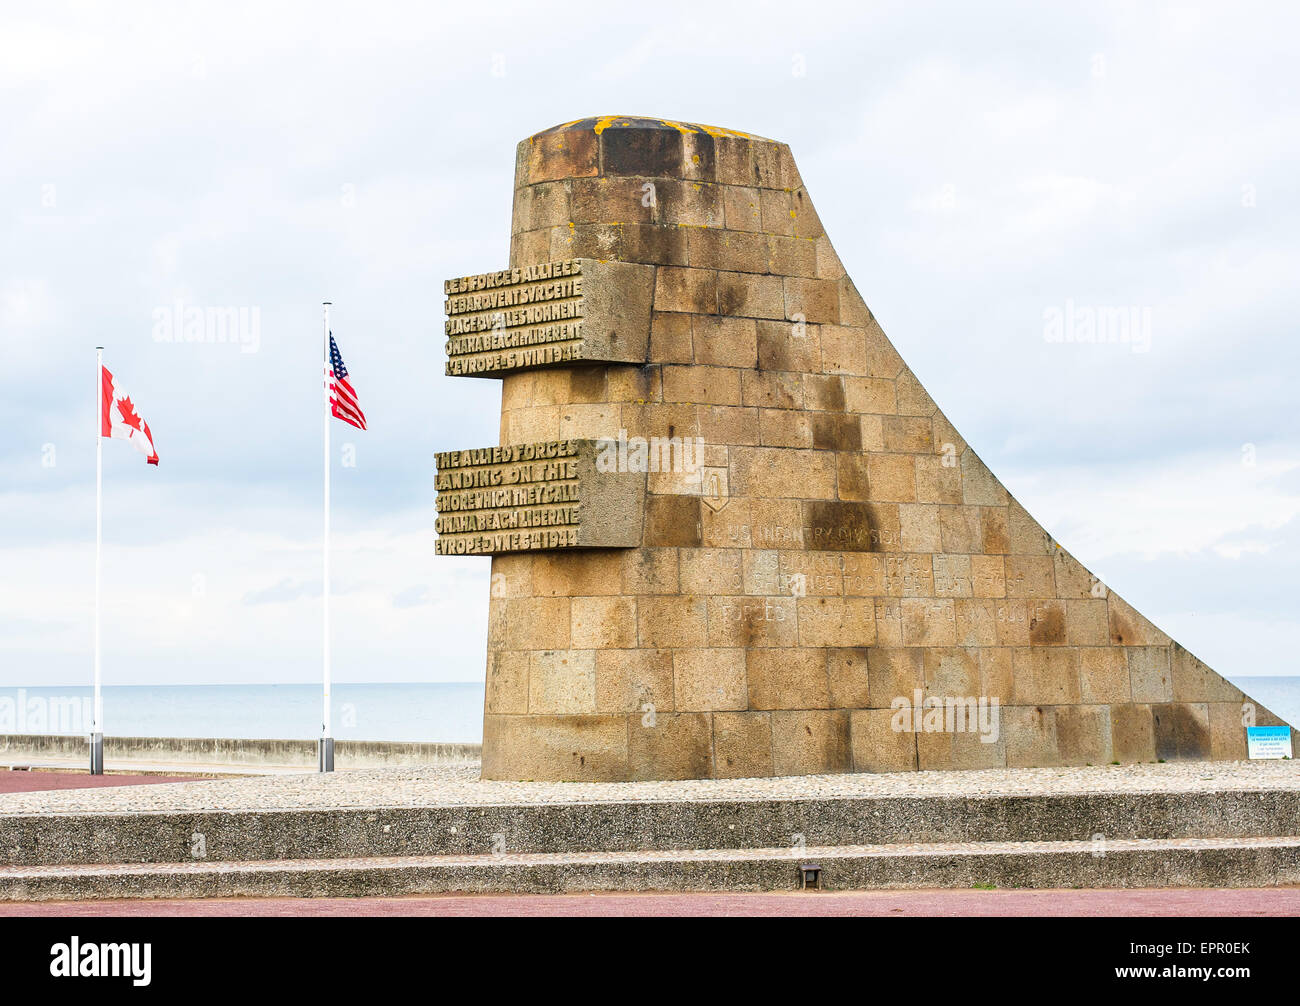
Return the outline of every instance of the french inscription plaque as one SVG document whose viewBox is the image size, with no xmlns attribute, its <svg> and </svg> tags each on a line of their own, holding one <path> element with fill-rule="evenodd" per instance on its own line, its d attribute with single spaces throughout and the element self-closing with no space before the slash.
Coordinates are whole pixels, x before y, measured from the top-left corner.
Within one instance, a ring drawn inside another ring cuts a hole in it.
<svg viewBox="0 0 1300 1006">
<path fill-rule="evenodd" d="M 571 439 L 437 453 L 436 553 L 447 555 L 484 555 L 572 548 L 632 547 L 639 544 L 645 488 L 645 473 L 598 471 L 595 464 L 597 441 Z"/>
<path fill-rule="evenodd" d="M 645 363 L 647 359 L 654 268 L 645 265 L 573 258 L 446 280 L 445 285 L 447 375 L 494 378 L 525 369 L 595 363 Z"/>
</svg>

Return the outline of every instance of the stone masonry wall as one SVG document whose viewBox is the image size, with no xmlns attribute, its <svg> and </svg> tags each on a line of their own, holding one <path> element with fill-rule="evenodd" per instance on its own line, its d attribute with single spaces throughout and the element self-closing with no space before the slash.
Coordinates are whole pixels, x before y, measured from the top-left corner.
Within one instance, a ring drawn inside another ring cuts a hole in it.
<svg viewBox="0 0 1300 1006">
<path fill-rule="evenodd" d="M 1014 500 L 942 414 L 888 340 L 839 262 L 786 145 L 734 131 L 654 120 L 605 117 L 555 127 L 518 144 L 510 265 L 581 257 L 655 266 L 649 362 L 645 365 L 587 365 L 511 374 L 502 380 L 501 443 L 626 436 L 701 437 L 711 482 L 683 472 L 649 473 L 640 548 L 502 554 L 492 559 L 483 772 L 486 778 L 601 780 L 714 777 L 1244 758 L 1243 695 L 1095 579 Z M 974 732 L 894 730 L 892 701 L 917 696 L 998 698 L 1002 720 L 996 744 Z M 1257 706 L 1259 725 L 1282 722 Z"/>
</svg>

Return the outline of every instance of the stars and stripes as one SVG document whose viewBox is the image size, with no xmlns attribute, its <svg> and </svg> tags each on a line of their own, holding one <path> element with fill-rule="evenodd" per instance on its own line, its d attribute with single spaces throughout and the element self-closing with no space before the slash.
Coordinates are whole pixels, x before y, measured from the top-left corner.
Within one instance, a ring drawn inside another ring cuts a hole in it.
<svg viewBox="0 0 1300 1006">
<path fill-rule="evenodd" d="M 363 430 L 367 428 L 364 414 L 359 405 L 356 393 L 348 379 L 348 373 L 331 331 L 329 335 L 330 365 L 328 380 L 331 411 L 332 415 L 353 426 Z"/>
</svg>

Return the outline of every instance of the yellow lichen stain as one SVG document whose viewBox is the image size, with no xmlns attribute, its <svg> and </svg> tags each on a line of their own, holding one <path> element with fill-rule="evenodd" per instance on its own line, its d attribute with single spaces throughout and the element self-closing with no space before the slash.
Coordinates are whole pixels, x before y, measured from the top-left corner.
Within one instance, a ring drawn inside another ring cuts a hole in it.
<svg viewBox="0 0 1300 1006">
<path fill-rule="evenodd" d="M 597 118 L 593 130 L 598 135 L 611 126 L 629 127 L 631 119 L 641 118 L 674 128 L 684 135 L 700 132 L 716 137 L 725 136 L 753 139 L 762 139 L 751 134 L 736 130 L 696 123 L 685 123 L 673 120 L 643 116 L 602 116 Z"/>
<path fill-rule="evenodd" d="M 555 126 L 529 137 L 530 144 L 534 142 L 538 136 L 570 129 L 582 123 L 594 120 L 593 130 L 597 136 L 610 126 L 621 127 L 630 127 L 632 119 L 643 119 L 676 129 L 684 135 L 701 132 L 713 137 L 732 137 L 769 142 L 775 142 L 759 136 L 742 131 L 696 123 L 687 123 L 647 116 L 623 116 L 607 115 L 574 120 Z"/>
<path fill-rule="evenodd" d="M 733 137 L 749 139 L 763 139 L 745 132 L 700 124 L 696 124 L 696 127 L 707 134 L 714 137 Z"/>
</svg>

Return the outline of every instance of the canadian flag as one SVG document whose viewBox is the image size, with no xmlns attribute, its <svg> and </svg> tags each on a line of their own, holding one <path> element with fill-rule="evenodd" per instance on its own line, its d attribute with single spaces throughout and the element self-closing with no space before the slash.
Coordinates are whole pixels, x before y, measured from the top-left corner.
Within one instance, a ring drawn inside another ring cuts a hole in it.
<svg viewBox="0 0 1300 1006">
<path fill-rule="evenodd" d="M 157 465 L 159 461 L 148 424 L 140 417 L 130 396 L 115 379 L 109 370 L 101 365 L 101 437 L 126 439 L 145 455 L 149 464 Z"/>
</svg>

